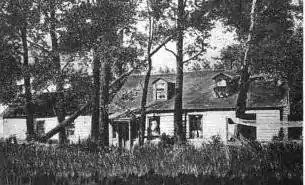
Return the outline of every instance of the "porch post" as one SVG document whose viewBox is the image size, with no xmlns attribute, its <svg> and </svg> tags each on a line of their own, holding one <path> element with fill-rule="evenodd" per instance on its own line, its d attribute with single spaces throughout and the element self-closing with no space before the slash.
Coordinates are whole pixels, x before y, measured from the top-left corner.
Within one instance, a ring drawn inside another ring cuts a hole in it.
<svg viewBox="0 0 305 185">
<path fill-rule="evenodd" d="M 132 139 L 131 134 L 131 120 L 129 120 L 128 123 L 129 137 L 129 142 L 130 146 L 129 149 L 133 148 L 132 147 L 132 142 L 131 137 Z"/>
</svg>

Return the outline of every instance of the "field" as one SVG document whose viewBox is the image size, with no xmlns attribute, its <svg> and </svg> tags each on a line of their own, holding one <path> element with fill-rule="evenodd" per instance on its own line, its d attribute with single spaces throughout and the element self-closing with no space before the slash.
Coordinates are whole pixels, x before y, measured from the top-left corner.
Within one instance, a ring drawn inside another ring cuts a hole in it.
<svg viewBox="0 0 305 185">
<path fill-rule="evenodd" d="M 5 160 L 5 164 L 3 180 L 5 184 L 81 184 L 186 184 L 190 185 L 199 184 L 302 184 L 303 176 L 303 148 L 302 143 L 285 142 L 275 142 L 264 145 L 256 142 L 249 143 L 241 146 L 225 146 L 221 143 L 217 142 L 207 144 L 203 144 L 199 149 L 189 145 L 146 145 L 142 147 L 136 147 L 131 151 L 127 151 L 115 148 L 102 149 L 91 144 L 71 145 L 64 147 L 53 147 L 21 144 L 23 145 L 1 143 L 0 147 L 3 152 Z"/>
</svg>

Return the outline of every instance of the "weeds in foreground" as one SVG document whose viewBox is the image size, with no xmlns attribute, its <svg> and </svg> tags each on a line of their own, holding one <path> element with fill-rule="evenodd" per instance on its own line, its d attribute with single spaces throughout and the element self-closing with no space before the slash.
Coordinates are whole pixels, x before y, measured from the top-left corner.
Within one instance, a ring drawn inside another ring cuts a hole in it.
<svg viewBox="0 0 305 185">
<path fill-rule="evenodd" d="M 113 148 L 90 151 L 87 146 L 79 145 L 73 145 L 63 148 L 48 147 L 44 146 L 28 145 L 1 144 L 0 147 L 4 153 L 7 160 L 5 165 L 4 172 L 7 176 L 13 174 L 22 177 L 34 177 L 38 175 L 46 174 L 54 176 L 57 178 L 94 178 L 115 177 L 146 176 L 150 174 L 159 175 L 165 177 L 176 177 L 182 174 L 188 175 L 196 177 L 202 176 L 207 176 L 221 178 L 231 178 L 236 177 L 241 178 L 259 176 L 259 179 L 269 179 L 272 177 L 277 179 L 288 178 L 295 178 L 302 179 L 303 158 L 302 157 L 303 144 L 293 143 L 276 142 L 265 145 L 258 143 L 251 143 L 241 146 L 225 146 L 220 141 L 208 144 L 204 144 L 199 149 L 191 145 L 146 145 L 141 147 L 137 146 L 131 151 L 122 150 L 117 148 Z"/>
</svg>

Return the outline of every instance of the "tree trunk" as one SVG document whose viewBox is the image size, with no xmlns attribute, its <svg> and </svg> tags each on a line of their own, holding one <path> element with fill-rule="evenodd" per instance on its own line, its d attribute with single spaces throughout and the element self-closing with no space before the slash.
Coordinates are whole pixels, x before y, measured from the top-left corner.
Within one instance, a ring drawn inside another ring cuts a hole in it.
<svg viewBox="0 0 305 185">
<path fill-rule="evenodd" d="M 147 52 L 148 68 L 145 76 L 144 83 L 143 91 L 141 101 L 141 110 L 139 132 L 139 144 L 142 145 L 144 144 L 145 129 L 146 119 L 146 111 L 147 97 L 149 82 L 151 74 L 152 66 L 152 61 L 150 53 L 151 53 L 152 42 L 153 32 L 153 24 L 154 24 L 151 17 L 149 19 L 149 36 L 148 41 Z"/>
<path fill-rule="evenodd" d="M 107 61 L 111 58 L 108 55 L 108 51 L 104 52 L 106 53 L 101 60 L 102 61 L 101 66 L 101 71 L 100 69 L 101 74 L 100 79 L 100 126 L 101 140 L 104 146 L 108 146 L 109 144 L 109 118 L 108 112 L 109 86 L 110 78 L 111 78 L 109 61 Z"/>
<path fill-rule="evenodd" d="M 241 79 L 240 81 L 239 92 L 236 105 L 236 117 L 239 118 L 243 118 L 245 114 L 246 110 L 247 95 L 249 88 L 250 84 L 250 80 L 249 79 L 250 75 L 248 71 L 248 66 L 244 66 L 244 67 L 242 70 Z"/>
<path fill-rule="evenodd" d="M 247 94 L 249 89 L 250 83 L 251 83 L 249 77 L 250 79 L 249 66 L 250 66 L 248 58 L 248 53 L 250 49 L 251 44 L 252 34 L 254 26 L 255 21 L 254 17 L 256 2 L 256 0 L 253 0 L 252 3 L 251 12 L 250 14 L 251 18 L 251 22 L 249 30 L 248 38 L 247 40 L 245 53 L 243 63 L 243 67 L 241 76 L 240 87 L 236 105 L 236 111 L 235 111 L 237 119 L 238 118 L 243 118 L 245 114 L 246 110 L 247 98 Z"/>
<path fill-rule="evenodd" d="M 93 66 L 93 80 L 94 90 L 92 98 L 92 111 L 91 130 L 91 137 L 94 142 L 97 142 L 100 134 L 99 129 L 100 106 L 100 65 L 100 61 L 98 57 L 97 58 L 96 53 L 94 53 Z"/>
<path fill-rule="evenodd" d="M 177 45 L 176 43 L 177 50 L 177 54 L 176 59 L 177 65 L 176 72 L 177 70 L 176 79 L 175 97 L 174 112 L 174 130 L 176 141 L 176 142 L 180 143 L 185 141 L 185 135 L 183 132 L 183 126 L 182 122 L 183 112 L 182 102 L 183 86 L 183 26 L 184 6 L 184 1 L 182 0 L 178 0 L 178 7 L 177 28 Z"/>
<path fill-rule="evenodd" d="M 56 104 L 55 108 L 58 122 L 58 124 L 65 120 L 66 115 L 65 111 L 64 102 L 64 96 L 63 92 L 64 88 L 63 89 L 64 83 L 64 79 L 61 78 L 61 70 L 60 57 L 58 47 L 58 40 L 56 34 L 56 27 L 55 6 L 54 1 L 50 1 L 50 10 L 51 8 L 50 15 L 51 24 L 50 27 L 50 33 L 51 37 L 52 47 L 53 60 L 55 64 L 57 72 L 56 87 L 57 94 L 56 97 Z M 68 141 L 65 127 L 62 127 L 59 133 L 59 144 L 64 144 Z"/>
<path fill-rule="evenodd" d="M 139 144 L 142 145 L 144 144 L 145 126 L 146 120 L 146 109 L 147 99 L 148 87 L 151 74 L 152 66 L 151 67 L 152 63 L 151 58 L 150 56 L 148 59 L 148 69 L 145 76 L 144 83 L 143 91 L 141 101 L 141 112 L 139 132 Z"/>
<path fill-rule="evenodd" d="M 61 130 L 61 128 L 71 125 L 72 122 L 79 116 L 83 113 L 84 113 L 87 108 L 90 107 L 90 106 L 92 102 L 91 101 L 82 106 L 81 108 L 68 118 L 63 121 L 58 125 L 47 133 L 42 137 L 39 140 L 39 141 L 44 142 L 51 138 Z M 121 88 L 126 80 L 127 77 L 131 74 L 132 70 L 131 70 L 122 75 L 117 79 L 111 83 L 110 87 L 112 91 L 113 94 L 117 93 Z"/>
<path fill-rule="evenodd" d="M 34 131 L 34 125 L 33 123 L 34 119 L 33 112 L 34 114 L 33 107 L 31 89 L 30 74 L 28 70 L 29 67 L 28 60 L 29 59 L 28 54 L 27 34 L 27 23 L 25 18 L 21 28 L 21 34 L 23 49 L 23 59 L 24 59 L 23 63 L 25 74 L 24 72 L 24 77 L 25 97 L 26 101 L 25 106 L 26 117 L 27 133 L 27 140 L 31 140 L 34 139 L 35 136 Z"/>
<path fill-rule="evenodd" d="M 50 130 L 50 131 L 40 138 L 39 139 L 40 142 L 45 142 L 56 134 L 62 130 L 62 128 L 66 127 L 72 124 L 76 118 L 82 114 L 91 104 L 91 101 L 83 106 L 77 111 L 72 115 L 71 116 L 60 123 L 54 128 Z"/>
</svg>

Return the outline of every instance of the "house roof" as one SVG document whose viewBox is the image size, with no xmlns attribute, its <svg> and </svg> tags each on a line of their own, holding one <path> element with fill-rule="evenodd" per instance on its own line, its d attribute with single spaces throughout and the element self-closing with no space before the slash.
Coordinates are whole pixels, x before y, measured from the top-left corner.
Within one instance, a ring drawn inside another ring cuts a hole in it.
<svg viewBox="0 0 305 185">
<path fill-rule="evenodd" d="M 213 75 L 212 79 L 218 78 L 217 77 L 222 75 L 227 77 L 231 79 L 233 79 L 235 77 L 239 76 L 239 75 L 231 71 L 226 71 L 228 72 L 221 72 L 217 73 L 214 75 Z"/>
<path fill-rule="evenodd" d="M 183 110 L 213 110 L 234 109 L 237 98 L 237 93 L 225 98 L 217 98 L 214 93 L 215 81 L 212 79 L 220 73 L 220 72 L 214 71 L 199 71 L 195 72 L 185 72 L 183 80 Z M 137 90 L 144 85 L 144 75 L 131 75 L 128 79 L 118 94 L 114 98 L 112 102 L 109 106 L 109 113 L 114 114 L 115 113 L 119 115 L 127 111 L 135 110 L 139 111 L 141 103 L 141 93 Z M 278 108 L 283 107 L 283 99 L 278 94 L 276 85 L 271 82 L 266 82 L 258 81 L 252 83 L 249 90 L 247 106 L 251 109 Z M 174 108 L 174 97 L 168 100 L 159 100 L 155 101 L 153 98 L 153 84 L 157 79 L 162 79 L 168 82 L 175 82 L 176 74 L 160 74 L 158 75 L 152 75 L 149 82 L 147 101 L 147 111 L 151 112 L 166 111 L 172 111 Z M 10 106 L 3 114 L 3 117 L 12 117 L 25 116 L 22 106 Z M 54 113 L 50 106 L 43 106 L 45 109 L 35 109 L 39 111 L 35 116 L 42 117 L 47 117 L 54 116 Z M 127 98 L 126 100 L 122 100 L 121 93 L 132 93 L 132 98 Z M 235 77 L 238 74 L 231 72 L 222 72 L 221 73 Z M 67 110 L 67 114 L 73 112 L 78 109 L 74 106 L 73 110 Z M 89 110 L 88 112 L 85 114 L 89 114 Z M 115 115 L 110 117 L 116 117 Z"/>
<path fill-rule="evenodd" d="M 54 109 L 54 104 L 56 100 L 56 93 L 54 92 L 50 92 L 48 93 L 44 93 L 40 95 L 37 96 L 33 101 L 34 117 L 52 117 L 56 116 Z M 22 118 L 26 117 L 25 108 L 24 104 L 18 103 L 20 104 L 14 104 L 10 105 L 5 109 L 1 115 L 4 118 Z M 65 111 L 67 115 L 69 115 L 78 110 L 79 100 L 78 102 L 77 98 L 68 91 L 64 95 L 66 101 L 64 103 Z M 83 114 L 87 114 L 90 112 L 88 111 Z"/>
<path fill-rule="evenodd" d="M 188 72 L 184 73 L 183 84 L 183 110 L 209 110 L 234 109 L 236 104 L 238 93 L 236 93 L 231 96 L 224 98 L 217 98 L 214 94 L 213 88 L 215 87 L 214 77 L 218 75 L 220 72 L 214 71 L 199 71 L 195 72 Z M 247 105 L 250 109 L 278 108 L 283 107 L 282 98 L 278 96 L 276 85 L 269 82 L 255 81 L 250 87 Z M 161 78 L 167 81 L 174 81 L 176 76 L 173 74 L 161 74 L 159 75 L 152 75 L 150 79 L 147 98 L 147 111 L 153 112 L 154 111 L 169 111 L 174 109 L 174 97 L 165 101 L 155 101 L 153 98 L 153 91 L 152 84 L 157 80 Z M 125 106 L 126 104 L 129 109 L 137 109 L 140 107 L 141 99 L 141 95 L 138 95 L 132 100 L 116 106 L 112 105 L 110 107 L 110 112 L 116 112 Z M 131 91 L 136 87 L 136 84 L 144 82 L 144 76 L 131 76 L 123 87 L 123 89 Z M 221 72 L 223 74 L 228 76 L 235 77 L 239 75 L 231 71 L 229 72 Z M 114 97 L 114 101 L 118 101 L 118 99 Z"/>
<path fill-rule="evenodd" d="M 159 77 L 161 78 L 158 78 L 152 81 L 152 84 L 156 83 L 157 81 L 162 80 L 166 81 L 168 83 L 175 83 L 175 79 L 163 78 Z"/>
</svg>

